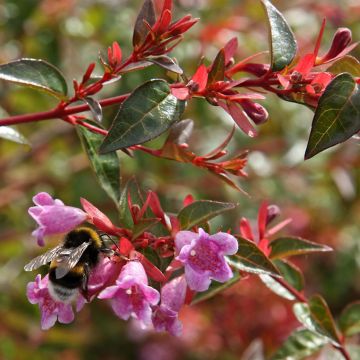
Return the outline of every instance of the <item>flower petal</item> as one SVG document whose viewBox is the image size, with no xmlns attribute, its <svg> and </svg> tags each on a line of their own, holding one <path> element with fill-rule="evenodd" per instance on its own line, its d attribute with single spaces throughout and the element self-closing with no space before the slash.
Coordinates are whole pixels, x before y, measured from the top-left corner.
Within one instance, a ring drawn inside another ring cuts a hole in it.
<svg viewBox="0 0 360 360">
<path fill-rule="evenodd" d="M 146 301 L 152 305 L 156 305 L 159 301 L 160 300 L 160 296 L 159 292 L 155 289 L 149 286 L 143 285 L 144 284 L 139 284 L 139 287 L 144 295 Z"/>
<path fill-rule="evenodd" d="M 112 308 L 117 316 L 124 320 L 128 320 L 133 310 L 131 302 L 130 303 L 129 296 L 124 292 L 119 292 L 116 297 L 111 300 L 111 304 Z"/>
<path fill-rule="evenodd" d="M 216 272 L 211 274 L 213 279 L 219 282 L 223 282 L 222 283 L 227 281 L 233 277 L 233 273 L 231 269 L 228 264 L 224 261 L 224 263 L 223 267 Z"/>
<path fill-rule="evenodd" d="M 175 239 L 176 252 L 177 250 L 178 254 L 185 245 L 190 245 L 192 241 L 193 240 L 197 238 L 199 236 L 195 233 L 190 231 L 180 231 L 176 234 Z"/>
<path fill-rule="evenodd" d="M 119 290 L 119 288 L 117 285 L 113 285 L 106 288 L 102 291 L 100 293 L 98 296 L 99 299 L 109 299 L 114 298 Z"/>
<path fill-rule="evenodd" d="M 59 306 L 58 321 L 61 323 L 67 324 L 72 322 L 74 319 L 74 313 L 71 305 L 69 304 L 61 304 Z"/>
<path fill-rule="evenodd" d="M 165 306 L 174 311 L 179 311 L 183 304 L 184 304 L 186 293 L 187 284 L 184 276 L 180 276 L 175 278 L 168 283 L 163 286 L 161 290 L 161 304 Z"/>
<path fill-rule="evenodd" d="M 226 255 L 231 255 L 235 254 L 238 250 L 238 242 L 235 237 L 227 233 L 223 232 L 219 232 L 213 235 L 210 235 L 209 239 L 215 242 L 219 247 L 222 253 Z"/>
<path fill-rule="evenodd" d="M 52 205 L 54 204 L 54 201 L 52 197 L 48 193 L 44 192 L 39 192 L 41 193 L 36 194 L 32 199 L 35 204 L 39 206 Z"/>
<path fill-rule="evenodd" d="M 188 285 L 191 290 L 199 291 L 205 291 L 209 288 L 211 281 L 207 272 L 202 273 L 194 271 L 191 267 L 192 266 L 185 266 L 185 273 L 186 281 Z"/>
</svg>

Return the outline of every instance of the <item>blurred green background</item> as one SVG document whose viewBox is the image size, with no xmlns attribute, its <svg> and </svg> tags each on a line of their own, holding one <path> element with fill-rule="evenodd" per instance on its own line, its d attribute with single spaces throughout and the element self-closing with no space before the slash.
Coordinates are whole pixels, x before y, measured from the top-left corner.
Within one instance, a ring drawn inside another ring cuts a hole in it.
<svg viewBox="0 0 360 360">
<path fill-rule="evenodd" d="M 163 334 L 145 333 L 132 324 L 117 319 L 106 304 L 96 301 L 82 310 L 71 325 L 58 325 L 46 332 L 40 331 L 38 307 L 28 303 L 25 293 L 26 285 L 35 275 L 23 272 L 23 267 L 38 251 L 31 233 L 35 225 L 27 213 L 33 194 L 45 190 L 71 206 L 80 206 L 79 197 L 87 198 L 116 221 L 116 214 L 112 203 L 98 185 L 72 126 L 55 119 L 47 121 L 18 126 L 19 130 L 28 137 L 33 145 L 31 149 L 4 140 L 0 142 L 0 359 L 57 359 L 66 360 L 89 359 L 114 359 L 167 360 L 190 359 L 261 360 L 263 355 L 268 356 L 298 324 L 291 313 L 291 303 L 275 296 L 253 277 L 242 281 L 231 289 L 204 303 L 184 310 L 181 315 L 184 325 L 184 335 L 179 339 Z M 303 156 L 313 114 L 306 108 L 280 100 L 271 94 L 263 102 L 270 114 L 270 121 L 260 127 L 259 137 L 251 140 L 238 130 L 229 147 L 232 154 L 249 148 L 248 179 L 242 179 L 239 184 L 252 196 L 248 199 L 203 170 L 137 153 L 132 159 L 120 153 L 123 182 L 134 174 L 143 188 L 158 191 L 164 210 L 174 212 L 181 208 L 183 198 L 190 192 L 195 198 L 239 202 L 239 209 L 213 221 L 213 230 L 220 226 L 238 231 L 238 220 L 243 216 L 255 219 L 260 202 L 265 199 L 280 206 L 283 218 L 290 217 L 294 219 L 285 232 L 335 247 L 332 254 L 314 255 L 295 260 L 305 273 L 307 294 L 318 292 L 324 295 L 336 316 L 347 303 L 360 298 L 360 229 L 358 225 L 360 210 L 360 161 L 358 140 L 353 139 L 304 163 Z M 80 79 L 88 64 L 97 60 L 99 50 L 103 52 L 116 39 L 126 55 L 131 51 L 132 26 L 140 5 L 139 1 L 113 0 L 7 0 L 0 2 L 0 64 L 22 57 L 45 59 L 59 67 L 70 84 L 73 78 Z M 202 55 L 210 62 L 218 50 L 234 35 L 240 40 L 236 61 L 268 48 L 266 21 L 259 1 L 180 0 L 175 2 L 175 19 L 188 13 L 200 18 L 200 22 L 185 36 L 185 40 L 173 53 L 188 75 L 192 75 Z M 360 6 L 355 0 L 331 1 L 272 1 L 282 11 L 295 32 L 302 54 L 311 51 L 323 16 L 328 19 L 323 42 L 323 51 L 327 49 L 337 27 L 346 26 L 352 29 L 354 41 L 360 40 Z M 232 127 L 232 122 L 225 113 L 201 100 L 194 99 L 183 116 L 195 120 L 195 130 L 190 144 L 197 154 L 202 154 L 218 145 Z M 56 105 L 53 99 L 42 93 L 0 82 L 0 102 L 3 112 L 13 115 L 46 110 Z M 169 78 L 165 71 L 153 66 L 142 71 L 126 75 L 117 83 L 106 88 L 102 93 L 103 97 L 129 92 L 147 79 L 157 77 Z M 105 121 L 108 126 L 117 106 L 105 109 Z M 162 144 L 163 137 L 153 142 L 154 146 Z M 359 49 L 352 54 L 359 58 Z M 99 63 L 96 72 L 101 73 Z"/>
</svg>

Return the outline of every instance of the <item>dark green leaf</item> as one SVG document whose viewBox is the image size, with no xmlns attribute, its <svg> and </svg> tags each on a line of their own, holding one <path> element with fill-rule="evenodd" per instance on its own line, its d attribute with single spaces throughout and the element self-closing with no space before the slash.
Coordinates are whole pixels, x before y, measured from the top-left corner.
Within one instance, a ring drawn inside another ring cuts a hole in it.
<svg viewBox="0 0 360 360">
<path fill-rule="evenodd" d="M 27 59 L 23 58 L 6 64 L 0 65 L 0 79 L 41 90 L 60 99 L 65 99 L 67 92 L 67 84 L 62 74 L 57 68 L 43 60 L 31 59 Z"/>
<path fill-rule="evenodd" d="M 358 301 L 350 304 L 344 309 L 340 316 L 339 321 L 339 326 L 343 333 L 347 336 L 351 336 L 360 333 L 360 301 Z"/>
<path fill-rule="evenodd" d="M 331 73 L 333 74 L 348 73 L 355 77 L 360 77 L 360 65 L 359 61 L 355 58 L 349 55 L 347 55 L 344 57 L 339 59 L 332 64 L 326 71 Z"/>
<path fill-rule="evenodd" d="M 11 141 L 21 144 L 30 146 L 30 144 L 28 140 L 21 134 L 18 131 L 11 127 L 7 126 L 1 126 L 0 129 L 0 138 L 2 138 Z"/>
<path fill-rule="evenodd" d="M 168 56 L 164 55 L 160 55 L 162 56 L 159 56 L 148 58 L 149 61 L 160 66 L 161 67 L 167 70 L 181 75 L 182 73 L 183 75 L 183 71 L 179 66 L 173 59 Z"/>
<path fill-rule="evenodd" d="M 274 71 L 279 71 L 283 69 L 291 63 L 297 51 L 297 46 L 295 38 L 293 33 L 282 14 L 274 7 L 270 1 L 266 0 L 262 0 L 262 3 L 266 11 L 269 27 L 270 34 L 271 64 L 271 69 Z"/>
<path fill-rule="evenodd" d="M 288 283 L 297 290 L 299 291 L 303 290 L 304 286 L 304 278 L 302 273 L 301 270 L 291 263 L 283 260 L 275 260 L 273 261 L 282 276 L 287 283 Z"/>
<path fill-rule="evenodd" d="M 134 28 L 133 37 L 133 46 L 136 48 L 142 44 L 145 40 L 149 31 L 148 27 L 145 25 L 144 21 L 146 21 L 149 25 L 153 26 L 156 20 L 155 15 L 154 5 L 152 0 L 145 0 L 141 9 L 137 17 Z"/>
<path fill-rule="evenodd" d="M 221 49 L 218 53 L 214 61 L 210 71 L 208 75 L 208 84 L 210 84 L 214 83 L 218 81 L 222 81 L 224 80 L 225 66 L 225 54 L 224 49 Z"/>
<path fill-rule="evenodd" d="M 90 97 L 87 97 L 83 99 L 88 105 L 95 121 L 99 123 L 103 122 L 102 121 L 103 114 L 102 113 L 102 108 L 99 102 L 96 100 Z"/>
<path fill-rule="evenodd" d="M 202 223 L 220 214 L 233 209 L 237 206 L 236 204 L 205 200 L 201 200 L 199 201 L 195 201 L 189 205 L 185 207 L 179 212 L 178 217 L 180 224 L 182 230 L 191 229 L 192 227 Z"/>
<path fill-rule="evenodd" d="M 355 134 L 360 131 L 360 95 L 359 86 L 355 81 L 351 75 L 346 72 L 335 77 L 326 88 L 319 100 L 318 106 L 315 112 L 310 135 L 305 155 L 305 159 L 309 159 L 320 152 L 335 145 L 345 141 Z"/>
<path fill-rule="evenodd" d="M 304 303 L 295 303 L 293 309 L 294 313 L 299 321 L 308 329 L 326 337 L 331 340 L 333 344 L 339 345 L 341 342 L 336 326 L 330 311 L 324 299 L 319 295 L 314 295 L 308 302 L 308 304 Z"/>
<path fill-rule="evenodd" d="M 178 121 L 184 109 L 185 102 L 179 100 L 171 94 L 169 84 L 163 80 L 151 80 L 137 88 L 121 106 L 119 111 L 115 118 L 112 126 L 100 149 L 101 153 L 105 153 L 119 149 L 146 142 L 156 137 L 168 129 L 174 123 Z"/>
<path fill-rule="evenodd" d="M 278 258 L 289 257 L 289 256 L 306 254 L 314 252 L 323 252 L 332 251 L 332 249 L 325 245 L 315 243 L 301 238 L 295 237 L 285 237 L 276 239 L 270 243 L 271 251 L 270 257 L 273 259 Z"/>
<path fill-rule="evenodd" d="M 273 264 L 263 253 L 256 245 L 254 242 L 248 240 L 241 237 L 237 237 L 239 245 L 239 249 L 236 255 L 228 256 L 229 263 L 236 268 L 242 271 L 258 274 L 268 274 L 272 275 L 279 276 L 279 272 Z"/>
<path fill-rule="evenodd" d="M 100 155 L 98 152 L 99 147 L 103 139 L 102 135 L 94 133 L 82 126 L 78 126 L 77 129 L 84 148 L 88 156 L 93 169 L 101 186 L 113 201 L 118 205 L 120 196 L 120 164 L 116 153 L 112 153 L 104 155 Z"/>
<path fill-rule="evenodd" d="M 141 235 L 146 231 L 158 223 L 161 220 L 154 218 L 151 219 L 147 218 L 148 219 L 143 219 L 138 222 L 138 223 L 134 225 L 133 230 L 132 240 L 134 240 Z"/>
<path fill-rule="evenodd" d="M 193 305 L 209 299 L 210 298 L 225 290 L 233 285 L 238 282 L 241 278 L 241 276 L 236 272 L 230 280 L 224 283 L 220 283 L 215 281 L 212 281 L 210 286 L 208 290 L 201 292 L 197 293 L 194 299 L 192 300 L 191 305 Z"/>
<path fill-rule="evenodd" d="M 328 343 L 328 341 L 326 338 L 306 329 L 300 329 L 294 331 L 290 336 L 282 345 L 271 358 L 271 360 L 300 360 L 304 359 L 313 354 L 319 351 L 322 347 Z"/>
</svg>

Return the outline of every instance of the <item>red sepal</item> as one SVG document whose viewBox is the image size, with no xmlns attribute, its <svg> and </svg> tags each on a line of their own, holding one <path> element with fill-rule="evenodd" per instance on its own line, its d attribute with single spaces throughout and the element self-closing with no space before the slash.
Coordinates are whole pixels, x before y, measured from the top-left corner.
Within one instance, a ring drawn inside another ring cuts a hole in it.
<svg viewBox="0 0 360 360">
<path fill-rule="evenodd" d="M 143 266 L 145 270 L 145 271 L 149 277 L 158 282 L 165 282 L 166 278 L 164 274 L 142 254 L 136 251 L 133 251 L 131 255 L 132 260 L 139 260 L 140 262 Z"/>
</svg>

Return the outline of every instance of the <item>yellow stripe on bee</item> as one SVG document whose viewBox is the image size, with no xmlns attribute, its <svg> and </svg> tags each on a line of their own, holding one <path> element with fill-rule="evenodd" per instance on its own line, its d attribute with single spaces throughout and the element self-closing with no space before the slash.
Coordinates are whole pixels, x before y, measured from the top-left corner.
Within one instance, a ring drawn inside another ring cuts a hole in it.
<svg viewBox="0 0 360 360">
<path fill-rule="evenodd" d="M 71 273 L 75 273 L 81 275 L 84 273 L 84 269 L 83 265 L 77 265 L 70 270 Z"/>
<path fill-rule="evenodd" d="M 78 232 L 83 231 L 88 233 L 90 238 L 91 238 L 93 243 L 94 243 L 95 247 L 100 248 L 102 247 L 102 241 L 100 237 L 96 231 L 88 227 L 79 227 L 72 231 L 74 231 Z"/>
</svg>

